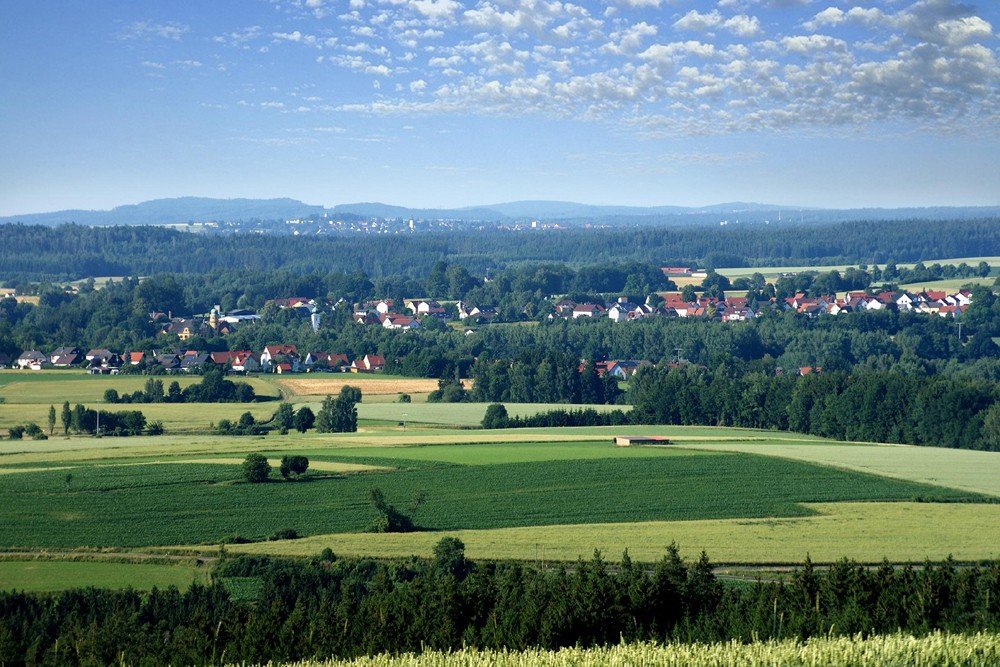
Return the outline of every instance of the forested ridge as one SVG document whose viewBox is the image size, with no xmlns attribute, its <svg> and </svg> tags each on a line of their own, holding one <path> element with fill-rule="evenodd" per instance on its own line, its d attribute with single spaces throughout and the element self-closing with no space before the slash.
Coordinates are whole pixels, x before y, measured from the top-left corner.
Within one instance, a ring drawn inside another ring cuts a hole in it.
<svg viewBox="0 0 1000 667">
<path fill-rule="evenodd" d="M 50 594 L 0 593 L 0 662 L 15 664 L 259 664 L 265 662 L 468 647 L 503 648 L 590 646 L 642 640 L 698 642 L 906 632 L 921 635 L 938 630 L 965 632 L 1000 629 L 1000 562 L 961 567 L 952 562 L 918 568 L 883 566 L 873 569 L 843 560 L 821 574 L 808 561 L 785 581 L 729 587 L 717 579 L 706 556 L 691 564 L 682 561 L 673 545 L 652 569 L 631 561 L 626 554 L 621 563 L 612 567 L 600 557 L 548 569 L 512 563 L 470 562 L 460 542 L 446 537 L 437 545 L 433 561 L 382 562 L 317 560 L 304 562 L 245 557 L 224 561 L 215 573 L 217 580 L 231 577 L 259 582 L 261 594 L 253 604 L 232 599 L 223 584 L 138 593 L 89 589 Z"/>
<path fill-rule="evenodd" d="M 487 270 L 523 262 L 564 262 L 576 265 L 614 261 L 638 261 L 658 263 L 703 262 L 717 266 L 780 265 L 905 262 L 946 258 L 1000 255 L 1000 219 L 989 218 L 946 222 L 925 220 L 852 222 L 809 226 L 734 226 L 686 229 L 649 227 L 518 232 L 489 231 L 387 236 L 330 236 L 198 235 L 157 227 L 87 227 L 67 224 L 57 228 L 16 224 L 0 226 L 0 262 L 6 278 L 49 279 L 76 279 L 89 276 L 147 275 L 164 272 L 204 273 L 219 268 L 270 269 L 285 268 L 296 272 L 361 270 L 372 276 L 428 274 L 438 261 L 446 259 L 481 275 Z"/>
</svg>

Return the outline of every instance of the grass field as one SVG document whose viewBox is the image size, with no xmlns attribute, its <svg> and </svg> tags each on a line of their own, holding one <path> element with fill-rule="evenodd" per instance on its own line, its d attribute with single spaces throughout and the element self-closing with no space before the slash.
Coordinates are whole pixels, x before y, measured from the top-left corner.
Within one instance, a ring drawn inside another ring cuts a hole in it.
<svg viewBox="0 0 1000 667">
<path fill-rule="evenodd" d="M 996 280 L 992 275 L 985 278 L 963 278 L 921 282 L 904 284 L 900 285 L 900 289 L 916 292 L 926 290 L 944 290 L 950 293 L 955 292 L 968 285 L 977 285 L 992 286 Z"/>
<path fill-rule="evenodd" d="M 740 452 L 774 456 L 854 470 L 890 477 L 966 490 L 1000 497 L 1000 453 L 897 445 L 871 446 L 825 443 L 803 444 L 781 443 L 756 444 L 732 443 L 704 443 L 681 445 L 706 450 Z"/>
<path fill-rule="evenodd" d="M 857 263 L 848 265 L 794 266 L 776 267 L 778 266 L 727 268 L 719 269 L 718 272 L 730 278 L 747 277 L 758 272 L 770 280 L 784 273 L 798 273 L 806 271 L 828 272 L 834 270 L 842 272 L 846 269 L 852 267 L 857 267 Z M 984 261 L 993 267 L 1000 266 L 1000 257 L 974 257 L 972 258 L 953 258 L 929 260 L 922 262 L 927 266 L 937 263 L 944 265 L 949 264 L 957 265 L 963 262 L 972 266 Z M 912 268 L 916 263 L 897 263 L 898 268 Z"/>
<path fill-rule="evenodd" d="M 190 565 L 176 565 L 81 561 L 21 560 L 0 561 L 0 589 L 15 589 L 25 591 L 44 592 L 91 586 L 97 587 L 145 590 L 175 586 L 182 590 L 187 589 L 193 581 L 207 581 L 207 568 Z"/>
<path fill-rule="evenodd" d="M 46 404 L 60 404 L 64 401 L 77 402 L 102 402 L 106 389 L 116 389 L 120 394 L 129 393 L 142 389 L 150 377 L 137 375 L 103 376 L 92 376 L 78 370 L 24 371 L 5 370 L 0 372 L 0 395 L 7 404 Z M 232 378 L 249 383 L 259 395 L 277 396 L 278 392 L 269 379 L 257 377 Z M 161 380 L 165 388 L 176 379 L 182 388 L 200 382 L 200 376 L 178 375 L 151 378 Z"/>
<path fill-rule="evenodd" d="M 463 426 L 477 426 L 481 423 L 489 403 L 412 403 L 408 404 L 394 403 L 370 403 L 363 402 L 357 406 L 359 419 L 398 423 L 404 421 L 409 424 L 433 424 Z M 511 416 L 528 416 L 554 409 L 574 409 L 591 408 L 603 412 L 619 409 L 630 410 L 632 406 L 586 405 L 527 404 L 506 404 L 508 412 Z"/>
<path fill-rule="evenodd" d="M 397 534 L 344 533 L 309 537 L 299 540 L 228 546 L 231 552 L 313 557 L 326 547 L 343 556 L 430 557 L 435 543 L 444 535 L 457 537 L 465 543 L 467 556 L 474 559 L 572 560 L 591 557 L 596 547 L 609 560 L 618 560 L 626 548 L 633 559 L 650 562 L 663 557 L 666 546 L 675 541 L 686 558 L 696 559 L 703 549 L 716 563 L 765 564 L 801 563 L 807 555 L 816 562 L 833 562 L 845 556 L 862 562 L 941 560 L 951 555 L 960 560 L 1000 558 L 1000 505 L 895 502 L 891 503 L 833 503 L 808 505 L 819 514 L 805 517 L 609 523 Z"/>
</svg>

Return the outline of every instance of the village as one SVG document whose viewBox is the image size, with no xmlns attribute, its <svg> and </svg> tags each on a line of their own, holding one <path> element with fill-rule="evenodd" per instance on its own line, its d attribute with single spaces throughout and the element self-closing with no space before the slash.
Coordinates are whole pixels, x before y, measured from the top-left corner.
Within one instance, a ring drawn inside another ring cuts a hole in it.
<svg viewBox="0 0 1000 667">
<path fill-rule="evenodd" d="M 638 305 L 624 296 L 607 303 L 578 303 L 565 298 L 556 301 L 544 319 L 548 321 L 607 318 L 615 323 L 632 322 L 653 318 L 691 318 L 729 322 L 752 320 L 772 312 L 789 312 L 808 318 L 893 309 L 897 311 L 952 318 L 963 314 L 973 298 L 970 289 L 961 289 L 955 292 L 925 290 L 915 293 L 903 290 L 854 291 L 839 295 L 810 296 L 803 293 L 781 299 L 759 301 L 743 296 L 709 296 L 698 294 L 688 301 L 679 291 L 653 295 Z M 295 344 L 275 343 L 258 350 L 211 351 L 182 348 L 168 344 L 160 349 L 115 352 L 107 349 L 82 350 L 71 346 L 61 346 L 46 354 L 32 348 L 15 357 L 0 353 L 0 367 L 27 370 L 82 368 L 91 374 L 145 373 L 150 374 L 199 373 L 212 366 L 233 374 L 334 372 L 343 373 L 380 373 L 387 363 L 383 354 L 368 354 L 352 360 L 347 354 L 322 351 L 301 352 Z M 342 299 L 335 303 L 303 297 L 291 297 L 269 300 L 261 311 L 288 310 L 309 321 L 315 331 L 323 325 L 323 317 L 341 308 L 351 307 L 354 323 L 402 332 L 417 329 L 429 320 L 450 321 L 468 335 L 476 330 L 466 326 L 497 321 L 496 308 L 465 303 L 415 299 L 404 300 L 399 310 L 392 298 L 349 305 Z M 175 317 L 170 313 L 155 312 L 148 314 L 165 339 L 186 342 L 197 337 L 227 336 L 241 326 L 250 326 L 262 320 L 261 315 L 247 308 L 224 312 L 216 305 L 206 317 Z M 649 360 L 604 360 L 596 362 L 597 372 L 626 380 Z M 808 374 L 819 369 L 803 367 L 798 374 Z"/>
</svg>

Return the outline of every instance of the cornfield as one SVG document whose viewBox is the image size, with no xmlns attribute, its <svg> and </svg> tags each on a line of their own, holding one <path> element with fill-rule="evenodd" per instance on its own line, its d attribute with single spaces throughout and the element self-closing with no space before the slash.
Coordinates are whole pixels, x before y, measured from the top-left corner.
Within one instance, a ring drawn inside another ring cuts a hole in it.
<svg viewBox="0 0 1000 667">
<path fill-rule="evenodd" d="M 745 643 L 736 642 L 709 644 L 625 644 L 609 647 L 587 649 L 567 648 L 559 650 L 495 651 L 463 650 L 452 652 L 428 652 L 398 656 L 380 655 L 344 661 L 311 662 L 297 663 L 293 667 L 585 667 L 660 665 L 683 667 L 728 667 L 821 666 L 825 667 L 886 666 L 900 667 L 919 666 L 994 666 L 1000 664 L 1000 633 L 979 633 L 970 635 L 936 633 L 921 637 L 898 634 L 867 638 L 855 637 L 815 638 L 805 641 L 792 640 Z"/>
</svg>

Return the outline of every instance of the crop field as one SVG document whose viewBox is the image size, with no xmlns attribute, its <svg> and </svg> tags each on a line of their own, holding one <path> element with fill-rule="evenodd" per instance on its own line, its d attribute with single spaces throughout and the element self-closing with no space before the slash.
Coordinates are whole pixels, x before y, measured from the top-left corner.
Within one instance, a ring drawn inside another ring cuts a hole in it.
<svg viewBox="0 0 1000 667">
<path fill-rule="evenodd" d="M 39 592 L 56 591 L 79 587 L 132 588 L 138 590 L 176 586 L 183 591 L 196 581 L 204 582 L 207 578 L 207 568 L 199 568 L 193 565 L 173 565 L 138 563 L 36 560 L 0 560 L 0 589 L 10 589 Z"/>
<path fill-rule="evenodd" d="M 289 397 L 296 406 L 317 406 L 320 394 L 366 381 L 359 433 L 317 433 L 238 437 L 208 434 L 209 424 L 248 411 L 265 420 L 277 409 L 278 401 L 249 404 L 160 404 L 105 406 L 99 401 L 107 387 L 130 392 L 146 383 L 143 377 L 95 377 L 54 371 L 39 373 L 0 372 L 0 427 L 32 420 L 44 426 L 49 405 L 67 400 L 114 409 L 141 409 L 150 420 L 163 420 L 168 433 L 158 437 L 102 438 L 58 435 L 46 441 L 0 442 L 0 550 L 122 549 L 137 557 L 180 549 L 216 554 L 220 542 L 239 536 L 255 543 L 226 545 L 227 551 L 312 556 L 327 546 L 340 555 L 427 556 L 442 535 L 459 536 L 474 559 L 573 560 L 600 549 L 612 560 L 627 548 L 634 559 L 654 561 L 673 540 L 689 558 L 706 549 L 713 561 L 753 565 L 835 559 L 918 561 L 954 556 L 965 561 L 1000 556 L 1000 456 L 983 452 L 833 442 L 809 435 L 735 428 L 644 426 L 478 430 L 486 404 L 397 403 L 400 379 L 357 375 L 252 379 L 259 393 Z M 138 587 L 189 582 L 199 573 L 187 566 L 22 560 L 0 565 L 0 586 L 53 590 L 79 582 Z M 422 492 L 426 499 L 413 516 L 421 531 L 400 536 L 367 533 L 375 517 L 366 495 L 374 486 L 383 489 L 387 501 L 409 514 L 412 499 Z M 282 454 L 308 455 L 311 469 L 301 480 L 283 481 L 275 469 L 270 484 L 244 483 L 240 463 L 248 452 L 263 452 L 276 469 Z M 614 448 L 611 437 L 624 434 L 668 436 L 670 446 Z M 525 415 L 565 406 L 508 403 L 510 414 Z M 301 539 L 265 541 L 285 529 L 295 529 Z M 198 378 L 179 377 L 184 385 Z"/>
<path fill-rule="evenodd" d="M 336 395 L 343 386 L 349 385 L 361 389 L 363 395 L 397 395 L 402 393 L 417 394 L 424 394 L 438 389 L 438 383 L 436 379 L 398 377 L 366 374 L 317 374 L 306 377 L 299 376 L 292 378 L 276 378 L 272 381 L 292 396 L 301 397 L 322 397 L 328 394 Z"/>
<path fill-rule="evenodd" d="M 241 482 L 238 465 L 126 461 L 133 465 L 113 465 L 114 459 L 74 468 L 68 485 L 65 469 L 4 475 L 0 480 L 0 547 L 128 547 L 215 542 L 235 533 L 247 538 L 261 538 L 290 527 L 305 535 L 365 531 L 374 517 L 365 496 L 374 485 L 384 489 L 389 502 L 405 508 L 418 491 L 426 492 L 426 502 L 416 514 L 417 524 L 428 530 L 488 529 L 567 524 L 808 516 L 815 513 L 802 503 L 848 501 L 977 500 L 976 494 L 775 458 L 747 454 L 696 452 L 666 448 L 622 449 L 603 444 L 609 455 L 594 457 L 595 445 L 582 444 L 591 457 L 569 456 L 565 447 L 553 460 L 538 460 L 541 451 L 525 448 L 527 461 L 512 463 L 479 462 L 475 466 L 439 460 L 397 456 L 414 448 L 370 449 L 367 458 L 357 451 L 336 459 L 393 469 L 346 475 L 323 474 L 296 481 L 255 485 Z M 336 462 L 334 455 L 310 455 L 316 462 Z M 478 446 L 471 446 L 456 448 L 473 459 Z"/>
<path fill-rule="evenodd" d="M 827 667 L 854 667 L 860 665 L 906 667 L 922 667 L 928 665 L 950 665 L 954 667 L 989 667 L 1000 662 L 1000 633 L 961 634 L 933 633 L 919 638 L 903 634 L 862 637 L 815 637 L 806 641 L 792 640 L 698 644 L 660 644 L 642 643 L 590 648 L 565 648 L 553 651 L 541 649 L 502 651 L 466 649 L 449 653 L 432 651 L 416 654 L 367 656 L 349 660 L 316 661 L 297 663 L 289 667 L 479 667 L 591 667 L 643 665 L 662 665 L 696 667 L 717 667 L 721 665 L 740 665 L 744 667 L 771 667 L 775 665 L 823 665 Z"/>
<path fill-rule="evenodd" d="M 313 536 L 297 540 L 228 546 L 231 552 L 292 556 L 314 556 L 327 547 L 339 555 L 398 557 L 413 555 L 430 557 L 434 546 L 443 534 L 461 539 L 471 559 L 521 559 L 535 561 L 588 559 L 597 548 L 607 560 L 617 561 L 626 548 L 633 559 L 650 562 L 663 557 L 667 545 L 676 541 L 684 558 L 695 560 L 703 549 L 717 563 L 758 564 L 800 564 L 807 555 L 815 562 L 833 562 L 845 557 L 874 564 L 885 558 L 898 562 L 921 562 L 926 559 L 941 560 L 951 556 L 959 560 L 1000 559 L 1000 504 L 881 502 L 839 502 L 807 505 L 817 514 L 805 517 L 634 522 L 545 526 L 400 534 L 345 533 Z"/>
</svg>

